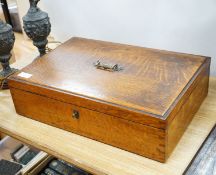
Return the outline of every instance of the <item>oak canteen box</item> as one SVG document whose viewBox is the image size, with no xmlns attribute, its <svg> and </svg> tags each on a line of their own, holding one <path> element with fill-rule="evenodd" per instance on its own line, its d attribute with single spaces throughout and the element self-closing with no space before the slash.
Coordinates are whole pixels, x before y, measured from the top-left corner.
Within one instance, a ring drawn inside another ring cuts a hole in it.
<svg viewBox="0 0 216 175">
<path fill-rule="evenodd" d="M 165 162 L 175 147 L 206 96 L 208 92 L 210 59 L 207 57 L 185 54 L 138 47 L 80 38 L 73 38 L 49 53 L 38 59 L 17 73 L 10 77 L 9 84 L 12 96 L 17 113 L 35 120 L 114 146 L 161 162 Z"/>
</svg>

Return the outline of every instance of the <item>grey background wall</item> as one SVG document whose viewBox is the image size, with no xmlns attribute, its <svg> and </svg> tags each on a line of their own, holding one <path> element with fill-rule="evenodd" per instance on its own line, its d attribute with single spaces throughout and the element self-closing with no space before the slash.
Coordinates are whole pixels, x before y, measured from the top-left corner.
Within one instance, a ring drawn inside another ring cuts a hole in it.
<svg viewBox="0 0 216 175">
<path fill-rule="evenodd" d="M 40 2 L 40 7 L 48 12 L 52 23 L 52 34 L 56 40 L 64 41 L 74 36 L 78 36 L 96 39 L 142 46 L 146 47 L 162 49 L 180 52 L 211 56 L 212 60 L 211 74 L 216 75 L 216 0 L 44 0 Z M 21 9 L 22 13 L 26 13 L 26 9 Z M 24 0 L 17 0 L 24 4 Z M 25 0 L 25 4 L 29 1 Z M 26 4 L 22 7 L 26 8 Z"/>
</svg>

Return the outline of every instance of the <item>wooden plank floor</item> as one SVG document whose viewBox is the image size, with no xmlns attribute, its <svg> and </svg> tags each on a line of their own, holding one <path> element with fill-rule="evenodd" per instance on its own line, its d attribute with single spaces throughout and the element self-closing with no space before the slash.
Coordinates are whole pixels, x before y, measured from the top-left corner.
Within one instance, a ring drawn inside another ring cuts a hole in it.
<svg viewBox="0 0 216 175">
<path fill-rule="evenodd" d="M 154 161 L 119 149 L 75 134 L 64 131 L 18 115 L 16 114 L 9 91 L 0 91 L 0 131 L 12 136 L 22 141 L 35 146 L 53 155 L 96 174 L 105 175 L 156 175 L 160 174 L 165 175 L 178 175 L 182 174 L 209 133 L 216 122 L 216 78 L 211 78 L 210 88 L 208 97 L 206 99 L 185 133 L 171 156 L 165 164 Z M 25 58 L 19 60 L 13 65 L 19 68 L 31 62 L 37 53 L 33 51 L 31 57 L 29 55 Z"/>
</svg>

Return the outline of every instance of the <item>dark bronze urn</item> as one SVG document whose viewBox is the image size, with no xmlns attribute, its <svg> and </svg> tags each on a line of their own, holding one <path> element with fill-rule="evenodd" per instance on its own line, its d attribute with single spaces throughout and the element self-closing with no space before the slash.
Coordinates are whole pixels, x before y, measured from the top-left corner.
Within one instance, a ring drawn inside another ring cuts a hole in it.
<svg viewBox="0 0 216 175">
<path fill-rule="evenodd" d="M 6 89 L 8 88 L 7 79 L 9 76 L 15 72 L 16 72 L 16 69 L 11 68 L 9 64 L 9 61 L 11 57 L 11 51 L 13 48 L 15 40 L 15 37 L 11 26 L 10 25 L 5 23 L 0 19 L 0 61 L 3 69 L 2 70 L 0 73 L 0 89 Z"/>
<path fill-rule="evenodd" d="M 46 46 L 48 42 L 47 38 L 50 33 L 51 29 L 51 26 L 48 15 L 46 12 L 44 12 L 37 7 L 37 5 L 40 0 L 29 0 L 30 4 L 30 8 L 27 13 L 23 18 L 24 28 L 24 30 L 29 38 L 33 40 L 33 44 L 37 47 L 40 53 L 40 56 L 44 55 L 46 52 Z"/>
</svg>

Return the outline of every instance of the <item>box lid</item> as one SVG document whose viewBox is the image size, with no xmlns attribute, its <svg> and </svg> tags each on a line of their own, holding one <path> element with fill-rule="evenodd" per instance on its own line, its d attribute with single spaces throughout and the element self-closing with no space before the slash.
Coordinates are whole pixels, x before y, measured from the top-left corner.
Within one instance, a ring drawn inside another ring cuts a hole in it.
<svg viewBox="0 0 216 175">
<path fill-rule="evenodd" d="M 72 38 L 48 54 L 36 60 L 21 71 L 31 76 L 22 76 L 19 72 L 10 78 L 10 86 L 39 94 L 69 103 L 130 120 L 160 128 L 165 128 L 165 121 L 168 115 L 167 113 L 187 86 L 197 73 L 207 58 L 205 57 L 171 52 L 145 48 L 93 40 L 80 38 Z M 117 64 L 121 70 L 115 71 L 109 71 L 105 69 L 113 66 Z M 105 70 L 99 69 L 104 68 Z"/>
</svg>

